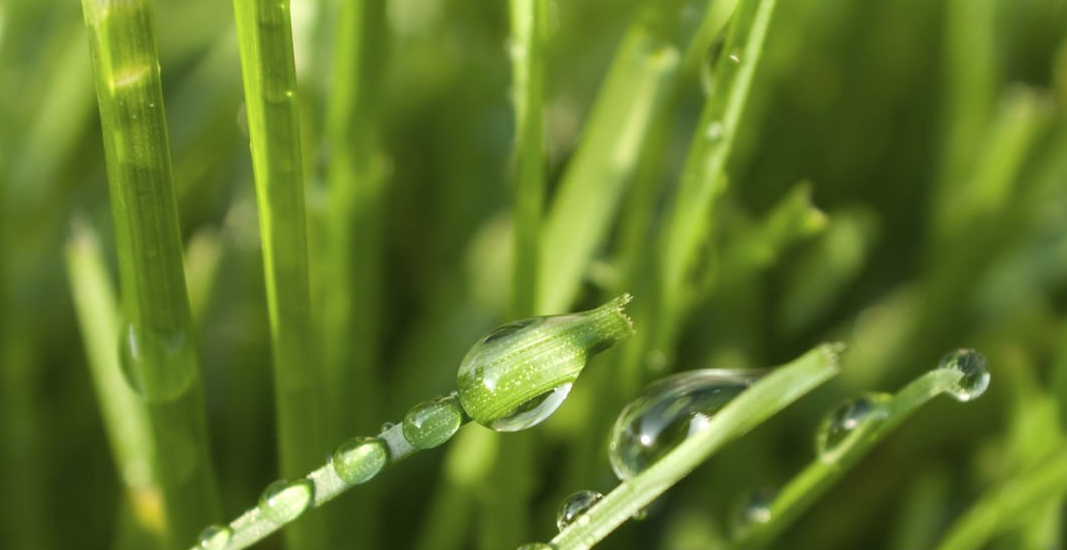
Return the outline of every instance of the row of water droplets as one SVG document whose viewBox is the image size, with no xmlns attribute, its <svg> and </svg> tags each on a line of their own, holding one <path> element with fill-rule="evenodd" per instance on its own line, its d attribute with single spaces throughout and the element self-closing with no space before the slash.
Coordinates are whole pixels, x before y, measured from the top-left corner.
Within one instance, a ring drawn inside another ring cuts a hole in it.
<svg viewBox="0 0 1067 550">
<path fill-rule="evenodd" d="M 609 445 L 609 460 L 618 478 L 623 481 L 635 477 L 690 437 L 706 429 L 711 417 L 759 378 L 761 372 L 707 369 L 685 372 L 664 378 L 654 383 L 621 411 L 613 427 Z M 845 401 L 826 415 L 816 434 L 816 449 L 820 460 L 831 462 L 848 445 L 842 445 L 858 434 L 861 429 L 887 417 L 885 405 L 892 395 L 870 393 Z M 988 386 L 990 378 L 984 356 L 972 349 L 960 349 L 946 355 L 936 368 L 957 370 L 963 374 L 959 381 L 945 392 L 958 401 L 965 402 L 979 397 Z M 735 509 L 731 523 L 735 533 L 752 523 L 765 523 L 771 520 L 771 507 L 777 492 L 771 488 L 764 488 L 747 496 Z M 557 526 L 560 531 L 571 525 L 589 523 L 588 513 L 604 496 L 596 491 L 580 491 L 565 499 L 557 514 Z M 553 550 L 554 546 L 544 543 L 531 543 L 518 550 Z"/>
</svg>

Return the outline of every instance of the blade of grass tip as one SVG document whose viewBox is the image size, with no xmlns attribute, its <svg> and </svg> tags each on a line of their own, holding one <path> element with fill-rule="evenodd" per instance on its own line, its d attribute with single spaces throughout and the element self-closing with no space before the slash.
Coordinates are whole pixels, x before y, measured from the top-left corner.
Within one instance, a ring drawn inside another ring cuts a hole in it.
<svg viewBox="0 0 1067 550">
<path fill-rule="evenodd" d="M 812 350 L 788 364 L 776 369 L 739 395 L 711 418 L 705 429 L 691 436 L 640 474 L 622 483 L 586 512 L 581 521 L 574 522 L 561 531 L 551 542 L 556 550 L 586 550 L 604 538 L 620 525 L 648 506 L 655 499 L 690 473 L 726 444 L 747 432 L 835 375 L 839 371 L 836 345 L 825 344 Z"/>
<path fill-rule="evenodd" d="M 386 187 L 377 151 L 382 85 L 388 41 L 388 31 L 384 0 L 341 3 L 335 24 L 332 88 L 327 105 L 326 133 L 330 152 L 327 179 L 329 196 L 325 245 L 317 256 L 324 268 L 320 299 L 323 315 L 324 372 L 331 415 L 339 419 L 336 436 L 369 431 L 376 427 L 374 413 L 380 410 L 380 381 L 376 370 L 381 361 L 380 342 L 382 279 L 384 269 L 382 216 Z M 378 532 L 376 487 L 367 487 L 334 513 L 353 519 L 335 522 L 358 535 L 367 547 L 377 547 Z"/>
<path fill-rule="evenodd" d="M 285 477 L 299 476 L 319 462 L 326 446 L 324 424 L 329 420 L 321 409 L 322 375 L 312 329 L 300 130 L 296 93 L 297 87 L 289 7 L 290 1 L 234 0 L 234 5 L 259 214 L 271 335 L 281 473 Z M 291 548 L 323 548 L 324 517 L 318 516 L 301 522 L 285 533 Z"/>
<path fill-rule="evenodd" d="M 989 490 L 978 499 L 973 506 L 950 527 L 936 550 L 975 550 L 987 547 L 993 538 L 1033 518 L 1033 514 L 1063 496 L 1067 488 L 1067 445 L 1062 444 L 1045 459 L 1008 480 L 999 487 Z"/>
<path fill-rule="evenodd" d="M 864 423 L 845 447 L 828 459 L 821 457 L 814 461 L 780 490 L 769 508 L 768 521 L 750 524 L 734 537 L 730 548 L 757 548 L 772 542 L 775 536 L 790 525 L 827 491 L 879 442 L 929 400 L 951 388 L 961 379 L 963 373 L 954 370 L 939 368 L 924 374 L 907 385 L 881 407 L 882 414 L 876 422 Z"/>
<path fill-rule="evenodd" d="M 512 0 L 509 4 L 511 32 L 509 45 L 512 73 L 513 104 L 516 133 L 514 148 L 514 169 L 515 193 L 513 211 L 514 258 L 512 272 L 511 318 L 523 318 L 533 315 L 536 305 L 541 221 L 544 199 L 544 163 L 545 159 L 543 117 L 548 9 L 547 0 Z M 533 452 L 536 433 L 522 433 L 508 438 L 507 443 L 500 446 L 490 476 L 492 483 L 483 501 L 478 540 L 480 549 L 492 550 L 519 546 L 526 538 L 529 502 L 534 485 Z"/>
<path fill-rule="evenodd" d="M 167 537 L 173 547 L 179 540 L 192 538 L 204 522 L 217 515 L 217 496 L 210 463 L 199 368 L 183 266 L 182 247 L 161 87 L 159 62 L 151 3 L 146 0 L 84 0 L 82 5 L 90 41 L 114 221 L 122 301 L 121 360 L 129 381 L 147 403 L 153 434 L 155 469 L 159 475 Z"/>
<path fill-rule="evenodd" d="M 566 310 L 578 292 L 588 265 L 607 235 L 622 197 L 634 174 L 644 149 L 649 145 L 649 130 L 662 115 L 669 101 L 680 63 L 680 55 L 674 43 L 673 28 L 678 1 L 648 2 L 624 36 L 584 129 L 581 142 L 566 170 L 543 223 L 536 309 L 538 313 Z"/>
<path fill-rule="evenodd" d="M 75 309 L 98 402 L 114 460 L 125 491 L 135 529 L 148 535 L 154 547 L 162 547 L 165 539 L 158 474 L 152 457 L 154 436 L 145 404 L 129 385 L 121 371 L 117 347 L 114 343 L 119 331 L 119 315 L 113 290 L 95 232 L 85 221 L 76 218 L 73 225 L 73 234 L 67 245 L 66 263 Z"/>
</svg>

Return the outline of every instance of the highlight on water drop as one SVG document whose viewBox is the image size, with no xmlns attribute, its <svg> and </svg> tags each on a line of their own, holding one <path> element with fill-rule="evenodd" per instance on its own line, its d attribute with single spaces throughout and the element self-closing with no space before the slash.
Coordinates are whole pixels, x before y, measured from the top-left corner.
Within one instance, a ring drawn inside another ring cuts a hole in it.
<svg viewBox="0 0 1067 550">
<path fill-rule="evenodd" d="M 731 520 L 732 532 L 736 535 L 742 532 L 750 526 L 756 524 L 763 524 L 769 522 L 771 518 L 771 506 L 777 494 L 777 489 L 765 487 L 744 495 L 738 502 L 734 509 Z"/>
<path fill-rule="evenodd" d="M 228 526 L 218 525 L 211 525 L 201 531 L 198 538 L 198 547 L 202 550 L 223 550 L 229 543 L 232 537 L 233 533 L 232 529 Z"/>
<path fill-rule="evenodd" d="M 623 408 L 613 426 L 609 446 L 609 458 L 613 469 L 620 480 L 631 479 L 676 447 L 689 437 L 704 430 L 713 415 L 753 383 L 761 374 L 756 372 L 713 369 L 705 369 L 685 372 L 670 376 L 653 383 L 638 397 Z"/>
<path fill-rule="evenodd" d="M 259 500 L 258 508 L 265 518 L 277 524 L 290 522 L 298 517 L 310 507 L 314 496 L 314 484 L 306 478 L 295 480 L 279 480 L 274 482 L 265 489 Z"/>
<path fill-rule="evenodd" d="M 356 437 L 340 445 L 333 454 L 330 460 L 331 466 L 339 478 L 351 485 L 360 484 L 369 480 L 379 473 L 388 461 L 388 449 L 384 442 L 378 438 L 368 437 Z"/>
<path fill-rule="evenodd" d="M 598 492 L 589 490 L 584 490 L 575 493 L 567 497 L 558 509 L 556 521 L 557 527 L 561 531 L 570 525 L 576 522 L 581 524 L 583 520 L 588 521 L 586 514 L 593 506 L 603 498 L 602 494 Z"/>
<path fill-rule="evenodd" d="M 953 369 L 962 372 L 963 376 L 956 385 L 945 392 L 958 401 L 965 402 L 972 400 L 982 395 L 988 387 L 991 377 L 986 365 L 986 358 L 974 349 L 962 348 L 946 354 L 941 361 L 938 368 L 945 369 Z"/>
<path fill-rule="evenodd" d="M 876 393 L 868 393 L 855 398 L 847 400 L 839 405 L 825 416 L 818 429 L 816 436 L 816 448 L 818 456 L 824 460 L 831 460 L 836 456 L 838 448 L 843 448 L 842 444 L 860 429 L 869 423 L 884 419 L 887 413 L 883 405 L 890 400 L 892 396 L 888 394 Z"/>
</svg>

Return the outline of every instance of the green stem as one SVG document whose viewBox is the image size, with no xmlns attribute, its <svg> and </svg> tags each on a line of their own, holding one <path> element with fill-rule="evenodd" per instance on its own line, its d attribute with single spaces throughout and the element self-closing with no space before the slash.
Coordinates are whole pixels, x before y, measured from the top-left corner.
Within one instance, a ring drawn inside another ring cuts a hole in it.
<svg viewBox="0 0 1067 550">
<path fill-rule="evenodd" d="M 840 479 L 871 449 L 926 402 L 954 386 L 962 376 L 961 372 L 948 369 L 936 369 L 921 376 L 910 383 L 881 407 L 885 415 L 877 421 L 866 423 L 848 441 L 848 446 L 835 453 L 832 460 L 817 459 L 780 490 L 770 507 L 769 520 L 762 523 L 753 523 L 737 535 L 731 545 L 732 548 L 753 548 L 765 545 L 803 513 Z"/>
<path fill-rule="evenodd" d="M 727 443 L 747 432 L 838 373 L 837 354 L 833 345 L 821 345 L 785 366 L 778 368 L 741 394 L 713 416 L 705 429 L 690 437 L 643 472 L 619 485 L 588 511 L 582 518 L 561 531 L 552 541 L 556 550 L 586 550 L 604 538 L 620 525 L 648 506 L 654 500 L 693 471 Z"/>
<path fill-rule="evenodd" d="M 127 376 L 147 404 L 153 432 L 153 454 L 162 492 L 164 530 L 171 543 L 194 534 L 197 527 L 215 514 L 217 503 L 209 456 L 198 361 L 183 266 L 181 233 L 178 218 L 160 79 L 160 70 L 151 4 L 148 0 L 83 0 L 83 10 L 89 33 L 114 217 L 124 320 L 122 331 L 122 358 Z"/>
</svg>

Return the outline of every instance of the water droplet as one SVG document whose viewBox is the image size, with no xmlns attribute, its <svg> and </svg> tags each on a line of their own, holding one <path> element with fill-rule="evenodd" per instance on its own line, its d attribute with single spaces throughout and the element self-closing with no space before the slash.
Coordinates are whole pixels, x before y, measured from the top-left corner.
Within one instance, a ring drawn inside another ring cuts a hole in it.
<svg viewBox="0 0 1067 550">
<path fill-rule="evenodd" d="M 576 522 L 580 524 L 589 521 L 586 513 L 598 502 L 603 498 L 602 494 L 596 491 L 584 490 L 573 494 L 566 498 L 558 510 L 556 520 L 557 528 L 561 531 L 570 525 Z"/>
<path fill-rule="evenodd" d="M 266 519 L 279 524 L 290 522 L 298 517 L 309 508 L 313 500 L 314 492 L 314 485 L 309 479 L 299 479 L 297 480 L 279 480 L 274 482 L 265 489 L 259 500 L 258 508 Z"/>
<path fill-rule="evenodd" d="M 630 300 L 628 294 L 593 310 L 580 313 L 530 318 L 507 324 L 489 333 L 472 346 L 460 366 L 457 378 L 458 396 L 464 411 L 477 422 L 498 431 L 517 431 L 540 423 L 560 406 L 589 358 L 632 333 L 631 322 L 622 309 Z"/>
<path fill-rule="evenodd" d="M 635 521 L 644 521 L 648 516 L 648 508 L 643 508 L 635 512 L 630 518 Z"/>
<path fill-rule="evenodd" d="M 554 544 L 548 543 L 535 542 L 533 543 L 528 543 L 521 546 L 516 550 L 556 550 L 557 548 Z"/>
<path fill-rule="evenodd" d="M 621 480 L 627 480 L 641 472 L 690 436 L 705 429 L 712 416 L 735 397 L 750 386 L 759 375 L 755 372 L 711 369 L 679 373 L 655 382 L 621 411 L 613 427 L 609 448 L 609 456 L 613 470 Z"/>
<path fill-rule="evenodd" d="M 185 332 L 178 330 L 160 330 L 133 323 L 127 323 L 120 333 L 119 352 L 121 370 L 133 390 L 149 401 L 169 401 L 177 398 L 185 393 L 195 379 L 196 369 L 196 359 L 194 350 Z"/>
<path fill-rule="evenodd" d="M 384 433 L 392 429 L 396 426 L 396 424 L 391 422 L 386 422 L 381 425 L 380 431 Z"/>
<path fill-rule="evenodd" d="M 228 544 L 233 534 L 232 530 L 229 526 L 217 525 L 212 525 L 202 530 L 198 538 L 198 547 L 203 550 L 223 550 Z"/>
<path fill-rule="evenodd" d="M 777 490 L 770 488 L 763 488 L 743 496 L 736 506 L 731 520 L 732 532 L 738 534 L 751 525 L 767 523 L 771 517 L 771 506 L 777 494 Z"/>
<path fill-rule="evenodd" d="M 724 132 L 724 127 L 722 123 L 718 121 L 714 121 L 708 125 L 705 134 L 707 140 L 711 142 L 716 142 L 723 138 Z"/>
<path fill-rule="evenodd" d="M 816 437 L 816 449 L 819 457 L 825 461 L 830 461 L 836 458 L 838 450 L 845 448 L 842 444 L 854 434 L 863 426 L 885 417 L 886 412 L 883 406 L 892 396 L 887 394 L 868 393 L 856 398 L 847 400 L 827 414 L 818 429 Z"/>
<path fill-rule="evenodd" d="M 959 349 L 946 355 L 939 364 L 939 368 L 946 369 L 953 369 L 961 371 L 964 375 L 955 386 L 947 391 L 949 395 L 961 402 L 969 401 L 982 395 L 988 387 L 990 380 L 990 374 L 986 366 L 986 360 L 982 354 L 973 349 Z"/>
<path fill-rule="evenodd" d="M 439 446 L 450 439 L 463 423 L 463 411 L 456 397 L 449 395 L 418 404 L 405 415 L 402 426 L 404 437 L 411 445 L 419 449 L 427 449 Z"/>
<path fill-rule="evenodd" d="M 366 437 L 358 437 L 349 440 L 338 447 L 332 456 L 330 462 L 337 476 L 347 483 L 353 485 L 363 483 L 374 477 L 385 465 L 388 460 L 388 450 L 384 442 L 376 438 Z"/>
<path fill-rule="evenodd" d="M 733 50 L 729 55 L 729 60 L 735 64 L 739 64 L 741 60 L 741 53 L 737 50 Z"/>
</svg>

